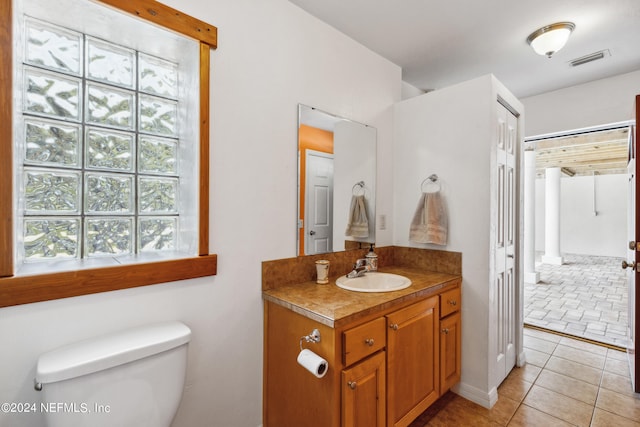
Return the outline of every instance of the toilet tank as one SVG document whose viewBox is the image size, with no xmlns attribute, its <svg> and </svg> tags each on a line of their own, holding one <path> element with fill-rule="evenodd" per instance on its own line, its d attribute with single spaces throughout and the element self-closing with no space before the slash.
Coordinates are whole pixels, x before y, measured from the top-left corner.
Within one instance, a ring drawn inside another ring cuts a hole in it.
<svg viewBox="0 0 640 427">
<path fill-rule="evenodd" d="M 135 328 L 70 344 L 41 355 L 37 363 L 35 382 L 42 395 L 41 411 L 44 415 L 49 427 L 78 427 L 82 426 L 103 427 L 110 426 L 131 427 L 169 427 L 181 400 L 185 380 L 187 357 L 187 347 L 191 333 L 190 329 L 181 322 L 173 321 Z"/>
</svg>

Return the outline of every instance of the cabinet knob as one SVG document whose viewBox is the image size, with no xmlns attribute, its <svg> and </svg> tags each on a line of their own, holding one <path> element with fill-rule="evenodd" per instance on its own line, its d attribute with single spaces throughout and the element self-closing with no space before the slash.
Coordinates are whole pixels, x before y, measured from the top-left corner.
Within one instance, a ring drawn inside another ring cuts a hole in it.
<svg viewBox="0 0 640 427">
<path fill-rule="evenodd" d="M 391 329 L 395 331 L 399 330 L 398 329 L 398 324 L 390 324 L 389 328 L 390 326 L 390 330 Z"/>
<path fill-rule="evenodd" d="M 457 301 L 455 300 L 448 300 L 448 303 L 453 306 L 456 306 L 457 305 Z"/>
<path fill-rule="evenodd" d="M 448 334 L 449 333 L 449 329 L 448 328 L 444 328 L 443 330 L 442 328 L 442 332 L 445 334 Z"/>
<path fill-rule="evenodd" d="M 348 385 L 350 389 L 355 390 L 357 387 L 357 383 L 354 381 L 350 381 L 346 384 Z"/>
<path fill-rule="evenodd" d="M 374 344 L 374 339 L 372 338 L 368 338 L 370 339 L 365 339 L 364 343 L 365 342 L 368 346 L 373 346 Z"/>
</svg>

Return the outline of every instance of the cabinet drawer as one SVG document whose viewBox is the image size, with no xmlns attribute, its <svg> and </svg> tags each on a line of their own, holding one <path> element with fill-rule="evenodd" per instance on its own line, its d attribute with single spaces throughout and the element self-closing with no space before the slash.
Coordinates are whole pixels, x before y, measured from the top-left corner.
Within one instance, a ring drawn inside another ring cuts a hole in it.
<svg viewBox="0 0 640 427">
<path fill-rule="evenodd" d="M 346 367 L 357 361 L 367 356 L 376 352 L 385 346 L 386 334 L 386 323 L 384 318 L 378 318 L 362 325 L 349 329 L 343 333 L 343 362 Z"/>
<path fill-rule="evenodd" d="M 443 293 L 440 296 L 440 314 L 441 318 L 459 310 L 461 305 L 461 288 L 456 288 Z"/>
</svg>

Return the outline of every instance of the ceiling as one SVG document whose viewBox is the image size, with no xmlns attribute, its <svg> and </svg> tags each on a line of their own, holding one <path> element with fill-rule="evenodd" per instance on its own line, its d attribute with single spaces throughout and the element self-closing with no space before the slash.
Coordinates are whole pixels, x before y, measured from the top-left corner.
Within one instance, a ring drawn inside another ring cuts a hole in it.
<svg viewBox="0 0 640 427">
<path fill-rule="evenodd" d="M 524 1 L 488 0 L 289 0 L 293 3 L 401 67 L 404 81 L 424 91 L 438 89 L 492 72 L 518 99 L 640 69 L 640 0 L 546 0 Z M 538 55 L 528 46 L 526 39 L 535 29 L 560 21 L 573 21 L 576 26 L 566 46 L 551 58 Z M 610 55 L 601 60 L 574 67 L 569 66 L 569 61 L 602 50 L 608 50 Z"/>
<path fill-rule="evenodd" d="M 491 73 L 495 75 L 516 97 L 523 98 L 640 69 L 640 0 L 546 0 L 524 1 L 488 0 L 288 0 L 401 67 L 404 81 L 424 91 L 435 90 Z M 626 162 L 626 136 L 612 135 L 610 141 L 591 141 L 590 137 L 569 137 L 556 142 L 538 143 L 537 148 L 546 148 L 536 156 L 543 165 L 570 163 L 577 176 L 596 173 L 620 173 L 622 162 Z M 572 21 L 576 26 L 566 46 L 551 58 L 536 54 L 526 42 L 527 37 L 538 28 L 560 21 Z M 570 61 L 600 51 L 606 51 L 603 59 L 573 67 Z"/>
<path fill-rule="evenodd" d="M 560 167 L 565 176 L 577 176 L 613 174 L 627 173 L 628 141 L 628 127 L 590 132 L 577 135 L 572 135 L 536 141 L 535 145 L 536 159 L 536 176 L 545 177 L 545 168 L 554 167 Z"/>
</svg>

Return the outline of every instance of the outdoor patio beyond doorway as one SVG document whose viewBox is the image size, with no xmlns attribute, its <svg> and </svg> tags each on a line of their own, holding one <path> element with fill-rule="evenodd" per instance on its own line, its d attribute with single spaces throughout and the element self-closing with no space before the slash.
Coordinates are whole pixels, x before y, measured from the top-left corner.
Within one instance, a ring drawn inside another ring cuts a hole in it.
<svg viewBox="0 0 640 427">
<path fill-rule="evenodd" d="M 540 282 L 533 284 L 524 283 L 524 323 L 567 334 L 620 347 L 627 347 L 628 295 L 626 273 L 621 267 L 622 258 L 600 256 L 564 254 L 564 265 L 553 265 L 536 262 L 536 271 L 540 273 Z"/>
</svg>

